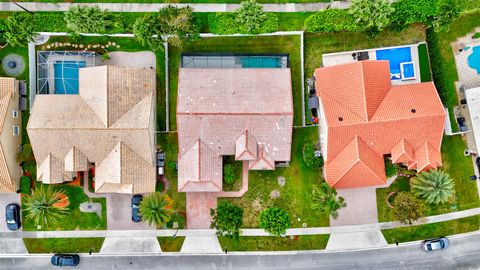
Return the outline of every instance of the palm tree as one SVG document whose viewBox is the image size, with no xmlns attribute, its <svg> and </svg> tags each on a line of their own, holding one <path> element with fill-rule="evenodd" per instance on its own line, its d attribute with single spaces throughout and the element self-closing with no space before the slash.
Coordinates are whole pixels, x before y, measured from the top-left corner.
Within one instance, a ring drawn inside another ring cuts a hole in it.
<svg viewBox="0 0 480 270">
<path fill-rule="evenodd" d="M 343 197 L 337 197 L 337 193 L 335 189 L 331 188 L 327 183 L 323 182 L 320 186 L 313 186 L 312 193 L 312 202 L 313 200 L 312 209 L 314 210 L 321 211 L 334 218 L 338 218 L 338 210 L 346 206 L 346 203 Z"/>
<path fill-rule="evenodd" d="M 143 221 L 146 221 L 149 225 L 153 224 L 157 226 L 162 225 L 166 223 L 170 220 L 173 213 L 172 204 L 172 200 L 166 194 L 162 194 L 158 192 L 155 192 L 145 197 L 140 204 L 139 211 Z"/>
<path fill-rule="evenodd" d="M 57 207 L 53 205 L 61 201 L 60 193 L 61 195 L 63 191 L 59 190 L 55 191 L 52 186 L 48 185 L 41 185 L 33 190 L 32 194 L 25 197 L 25 204 L 26 218 L 34 220 L 35 225 L 40 225 L 45 226 L 49 224 L 58 222 L 59 219 L 63 217 L 67 214 L 68 209 L 64 207 Z"/>
<path fill-rule="evenodd" d="M 448 174 L 440 170 L 434 170 L 427 172 L 423 172 L 412 178 L 410 182 L 413 193 L 419 197 L 424 199 L 427 203 L 434 204 L 444 203 L 448 201 L 454 194 L 454 190 L 455 186 L 454 180 L 450 178 Z"/>
</svg>

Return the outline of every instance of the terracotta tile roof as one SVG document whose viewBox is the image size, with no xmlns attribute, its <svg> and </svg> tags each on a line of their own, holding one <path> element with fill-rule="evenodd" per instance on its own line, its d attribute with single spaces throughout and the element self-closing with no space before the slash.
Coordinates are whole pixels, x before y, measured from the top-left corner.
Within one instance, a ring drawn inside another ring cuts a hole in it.
<svg viewBox="0 0 480 270">
<path fill-rule="evenodd" d="M 316 88 L 321 101 L 327 127 L 326 131 L 327 146 L 324 150 L 327 182 L 335 183 L 339 175 L 343 176 L 343 184 L 336 187 L 352 187 L 373 185 L 378 179 L 385 180 L 385 172 L 378 170 L 370 170 L 379 173 L 373 178 L 361 173 L 363 169 L 367 174 L 367 169 L 359 165 L 354 168 L 359 170 L 349 176 L 346 168 L 332 163 L 343 153 L 347 147 L 352 147 L 352 140 L 357 137 L 382 160 L 381 164 L 383 169 L 383 155 L 391 154 L 394 163 L 406 163 L 420 170 L 428 168 L 436 168 L 441 162 L 440 149 L 445 121 L 445 112 L 433 83 L 418 83 L 391 87 L 388 62 L 384 61 L 363 61 L 354 63 L 322 68 L 315 70 Z M 427 142 L 428 155 L 422 154 L 426 151 L 415 153 Z M 371 161 L 367 167 L 379 168 L 380 164 L 376 161 Z M 388 80 L 388 86 L 384 85 Z M 343 156 L 341 160 L 347 160 Z"/>
<path fill-rule="evenodd" d="M 222 165 L 222 157 L 217 154 L 206 146 L 199 138 L 182 156 L 182 157 L 179 161 L 178 185 L 181 192 L 206 192 L 221 191 L 222 189 L 223 172 Z"/>
<path fill-rule="evenodd" d="M 46 183 L 56 183 L 65 181 L 64 174 L 59 170 L 68 171 L 73 168 L 81 170 L 85 168 L 85 158 L 90 162 L 96 163 L 96 180 L 104 183 L 96 186 L 98 192 L 109 192 L 136 193 L 151 192 L 155 190 L 154 140 L 153 135 L 155 122 L 154 117 L 155 70 L 146 68 L 103 67 L 86 68 L 80 69 L 80 80 L 79 95 L 37 95 L 32 110 L 27 129 L 35 157 L 39 163 L 39 169 L 44 162 L 53 163 L 40 169 L 47 170 L 38 175 L 38 179 Z M 72 159 L 72 149 L 78 154 Z M 121 97 L 127 97 L 132 100 L 125 100 Z M 117 150 L 118 156 L 111 152 Z M 93 83 L 89 82 L 91 76 Z"/>
<path fill-rule="evenodd" d="M 0 77 L 0 192 L 16 192 L 17 188 L 16 182 L 20 177 L 22 172 L 20 167 L 16 160 L 16 155 L 18 151 L 18 147 L 21 143 L 21 135 L 13 136 L 12 129 L 14 124 L 21 126 L 21 118 L 20 111 L 18 107 L 19 98 L 18 89 L 18 81 L 14 78 Z M 12 115 L 12 110 L 17 110 L 18 114 L 18 118 L 14 119 Z"/>
<path fill-rule="evenodd" d="M 257 158 L 257 148 L 262 148 L 264 152 L 263 157 L 257 164 L 259 169 L 269 169 L 275 161 L 289 161 L 291 144 L 293 119 L 293 106 L 290 69 L 197 69 L 189 68 L 179 70 L 179 78 L 177 108 L 177 123 L 179 146 L 179 170 L 188 170 L 196 167 L 193 161 L 184 157 L 193 145 L 199 140 L 217 156 L 228 155 L 235 155 L 240 160 Z M 216 187 L 210 186 L 203 188 L 196 182 L 191 182 L 196 183 L 190 190 L 211 190 Z M 179 173 L 179 184 L 189 181 Z M 218 187 L 222 189 L 220 180 Z"/>
</svg>

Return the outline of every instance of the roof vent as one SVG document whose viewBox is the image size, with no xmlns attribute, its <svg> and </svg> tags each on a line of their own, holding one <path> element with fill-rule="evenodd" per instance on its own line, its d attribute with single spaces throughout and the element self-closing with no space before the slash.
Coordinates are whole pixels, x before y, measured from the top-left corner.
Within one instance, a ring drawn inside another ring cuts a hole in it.
<svg viewBox="0 0 480 270">
<path fill-rule="evenodd" d="M 343 117 L 338 117 L 339 122 L 340 121 L 343 121 Z"/>
<path fill-rule="evenodd" d="M 411 109 L 411 113 L 416 113 L 416 109 Z"/>
</svg>

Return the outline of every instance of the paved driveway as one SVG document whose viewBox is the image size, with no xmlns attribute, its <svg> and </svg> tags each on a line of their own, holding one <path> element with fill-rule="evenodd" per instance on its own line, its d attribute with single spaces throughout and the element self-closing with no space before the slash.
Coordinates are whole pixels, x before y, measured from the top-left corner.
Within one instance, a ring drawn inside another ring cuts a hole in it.
<svg viewBox="0 0 480 270">
<path fill-rule="evenodd" d="M 4 232 L 9 231 L 6 225 L 5 218 L 5 207 L 10 203 L 16 203 L 20 205 L 20 194 L 14 193 L 0 193 L 0 232 Z"/>
<path fill-rule="evenodd" d="M 376 188 L 372 187 L 366 188 L 342 189 L 337 190 L 338 195 L 345 199 L 347 206 L 338 211 L 339 215 L 337 219 L 330 218 L 330 226 L 339 226 L 354 225 L 376 223 L 378 222 L 378 218 L 376 196 Z"/>
<path fill-rule="evenodd" d="M 136 230 L 151 229 L 155 229 L 155 227 L 143 222 L 137 223 L 132 222 L 131 217 L 131 201 L 132 195 L 124 194 L 109 194 L 106 196 L 107 208 L 107 226 L 108 230 Z"/>
</svg>

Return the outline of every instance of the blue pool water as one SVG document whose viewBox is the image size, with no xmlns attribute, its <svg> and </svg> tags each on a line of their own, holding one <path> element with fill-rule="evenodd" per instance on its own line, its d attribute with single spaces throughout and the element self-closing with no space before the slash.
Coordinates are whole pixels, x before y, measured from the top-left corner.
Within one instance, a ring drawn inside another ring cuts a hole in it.
<svg viewBox="0 0 480 270">
<path fill-rule="evenodd" d="M 79 80 L 78 82 L 79 74 L 79 68 L 86 67 L 86 63 L 83 61 L 58 61 L 54 63 L 55 89 L 55 94 L 78 94 Z"/>
<path fill-rule="evenodd" d="M 472 55 L 469 55 L 467 60 L 468 64 L 471 68 L 476 70 L 477 74 L 480 74 L 480 46 L 477 46 L 473 47 Z"/>
<path fill-rule="evenodd" d="M 240 57 L 240 60 L 243 68 L 278 68 L 282 67 L 281 62 L 281 57 L 274 56 L 270 57 L 266 56 L 243 56 L 245 57 Z"/>
<path fill-rule="evenodd" d="M 410 47 L 401 47 L 403 48 L 384 49 L 376 51 L 376 60 L 388 60 L 389 62 L 391 77 L 392 80 L 396 80 L 401 79 L 401 71 L 400 64 L 404 62 L 411 62 L 412 60 Z M 412 64 L 411 72 L 414 72 Z M 404 75 L 404 77 L 409 77 L 407 76 Z"/>
<path fill-rule="evenodd" d="M 416 77 L 415 76 L 414 67 L 413 63 L 407 63 L 403 65 L 403 75 L 405 79 L 412 78 Z"/>
</svg>

